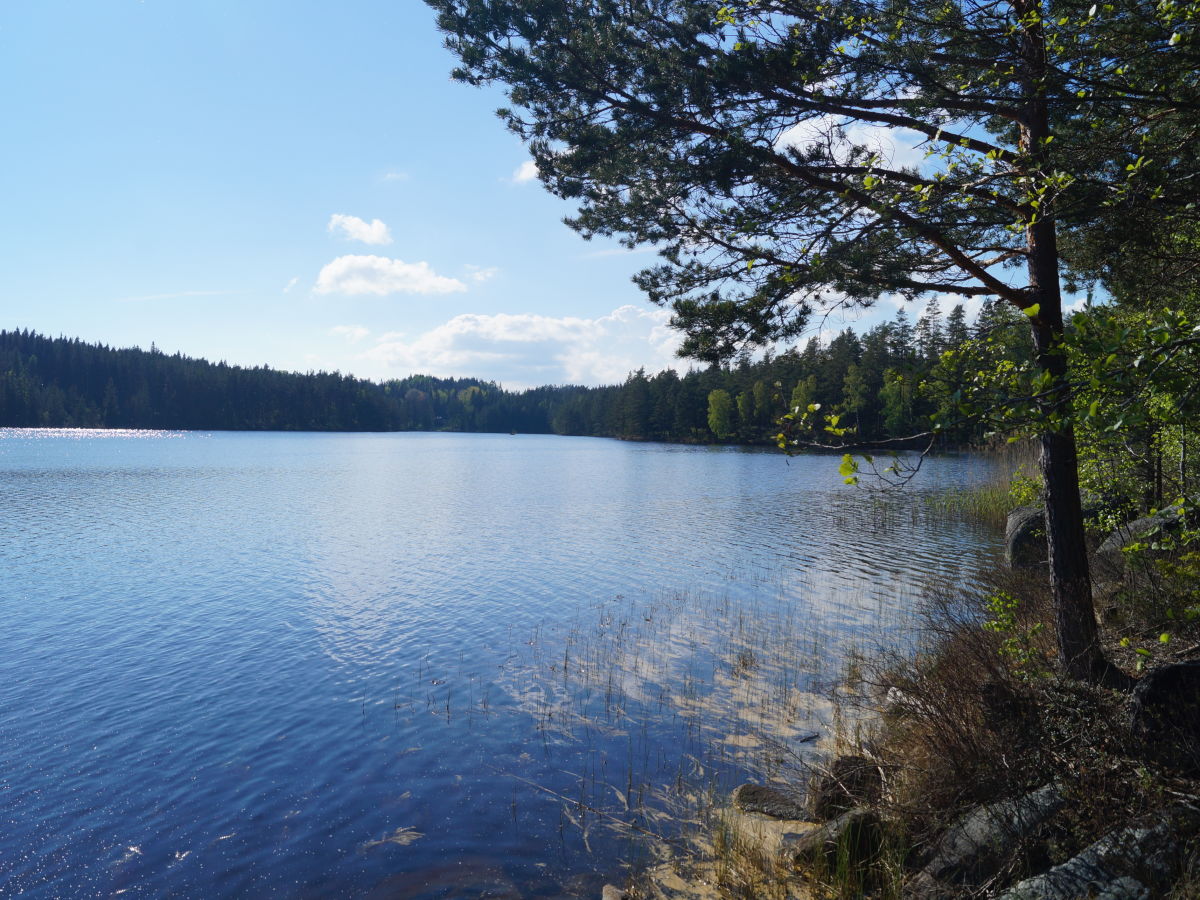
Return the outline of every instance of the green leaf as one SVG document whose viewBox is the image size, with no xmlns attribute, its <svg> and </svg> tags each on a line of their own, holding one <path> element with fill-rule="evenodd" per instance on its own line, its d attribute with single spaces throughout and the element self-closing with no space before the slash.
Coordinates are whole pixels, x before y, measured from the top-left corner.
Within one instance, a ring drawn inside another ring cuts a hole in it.
<svg viewBox="0 0 1200 900">
<path fill-rule="evenodd" d="M 858 483 L 857 473 L 859 470 L 858 462 L 849 454 L 845 454 L 839 467 L 839 474 L 843 476 L 845 484 L 853 485 Z"/>
<path fill-rule="evenodd" d="M 1035 303 L 1030 306 L 1023 309 L 1024 314 L 1030 318 L 1032 318 L 1038 315 L 1040 311 L 1040 303 Z"/>
</svg>

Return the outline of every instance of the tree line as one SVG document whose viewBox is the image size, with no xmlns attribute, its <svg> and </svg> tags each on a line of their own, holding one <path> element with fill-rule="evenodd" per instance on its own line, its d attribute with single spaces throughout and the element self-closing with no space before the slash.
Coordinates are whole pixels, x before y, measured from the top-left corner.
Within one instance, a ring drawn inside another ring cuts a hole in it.
<svg viewBox="0 0 1200 900">
<path fill-rule="evenodd" d="M 8 427 L 79 427 L 223 430 L 450 431 L 548 433 L 696 443 L 775 444 L 782 416 L 811 405 L 841 413 L 865 439 L 899 437 L 918 429 L 943 402 L 932 387 L 944 354 L 983 334 L 1002 335 L 1006 344 L 1023 340 L 1022 322 L 1002 306 L 987 303 L 972 328 L 960 304 L 944 315 L 933 300 L 914 324 L 905 310 L 860 335 L 848 328 L 824 343 L 813 337 L 804 346 L 686 372 L 632 372 L 622 384 L 602 387 L 547 386 L 514 392 L 487 380 L 417 375 L 378 383 L 335 372 L 289 373 L 266 367 L 244 367 L 137 348 L 118 349 L 62 337 L 51 338 L 26 330 L 0 331 L 0 425 Z M 961 428 L 950 435 L 959 444 L 978 437 L 978 428 Z"/>
</svg>

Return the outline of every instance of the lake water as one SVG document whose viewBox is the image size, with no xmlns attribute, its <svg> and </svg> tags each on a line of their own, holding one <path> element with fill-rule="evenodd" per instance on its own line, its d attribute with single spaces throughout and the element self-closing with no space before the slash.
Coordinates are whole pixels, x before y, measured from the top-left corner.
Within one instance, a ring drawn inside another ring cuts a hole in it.
<svg viewBox="0 0 1200 900">
<path fill-rule="evenodd" d="M 0 458 L 0 895 L 38 897 L 174 896 L 592 897 L 630 861 L 653 857 L 647 830 L 675 839 L 687 828 L 687 797 L 778 773 L 781 746 L 808 753 L 804 737 L 834 728 L 820 695 L 848 649 L 904 640 L 917 598 L 930 579 L 958 583 L 998 556 L 998 536 L 930 511 L 925 493 L 985 477 L 984 461 L 933 458 L 905 491 L 884 496 L 842 485 L 833 457 L 786 459 L 773 453 L 536 436 L 1 431 Z"/>
</svg>

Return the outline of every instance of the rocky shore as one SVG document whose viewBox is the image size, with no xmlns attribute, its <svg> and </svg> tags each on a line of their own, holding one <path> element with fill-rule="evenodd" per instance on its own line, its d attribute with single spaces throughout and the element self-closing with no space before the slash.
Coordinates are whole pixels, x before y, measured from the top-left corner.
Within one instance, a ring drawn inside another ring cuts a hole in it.
<svg viewBox="0 0 1200 900">
<path fill-rule="evenodd" d="M 1169 633 L 1136 602 L 1156 591 L 1160 599 L 1179 587 L 1162 579 L 1177 570 L 1181 552 L 1172 537 L 1190 525 L 1189 504 L 1177 505 L 1094 535 L 1092 560 L 1107 650 L 1131 675 L 1133 690 L 1123 691 L 1074 683 L 1053 673 L 1048 605 L 1039 596 L 1038 568 L 1044 565 L 1044 515 L 1038 506 L 1013 510 L 1006 533 L 1007 571 L 996 573 L 996 592 L 983 610 L 947 604 L 933 616 L 933 639 L 914 660 L 878 660 L 861 679 L 859 696 L 874 706 L 875 726 L 867 737 L 814 767 L 808 784 L 743 784 L 715 814 L 723 855 L 685 872 L 671 863 L 650 869 L 625 888 L 606 886 L 602 900 L 702 900 L 728 896 L 917 898 L 989 897 L 1007 900 L 1139 899 L 1200 897 L 1200 627 L 1188 616 L 1172 618 Z M 733 866 L 754 867 L 760 875 L 731 877 Z"/>
</svg>

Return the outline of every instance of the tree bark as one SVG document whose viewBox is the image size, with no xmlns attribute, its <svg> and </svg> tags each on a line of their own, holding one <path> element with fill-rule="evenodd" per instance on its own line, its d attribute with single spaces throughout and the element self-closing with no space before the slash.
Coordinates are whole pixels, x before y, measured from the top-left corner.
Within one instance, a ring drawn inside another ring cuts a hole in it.
<svg viewBox="0 0 1200 900">
<path fill-rule="evenodd" d="M 1053 378 L 1052 386 L 1041 401 L 1043 419 L 1047 424 L 1040 438 L 1040 468 L 1043 476 L 1050 583 L 1054 604 L 1059 659 L 1067 675 L 1078 679 L 1121 688 L 1127 684 L 1125 676 L 1108 662 L 1102 650 L 1095 616 L 1078 473 L 1077 445 L 1071 418 L 1073 399 L 1067 376 L 1067 361 L 1061 346 L 1064 328 L 1058 274 L 1058 256 L 1054 223 L 1048 219 L 1035 222 L 1028 230 L 1030 301 L 1040 307 L 1031 320 L 1037 364 Z"/>
<path fill-rule="evenodd" d="M 1053 212 L 1039 204 L 1031 204 L 1026 232 L 1028 284 L 1026 309 L 1030 315 L 1037 365 L 1052 377 L 1051 385 L 1039 401 L 1044 429 L 1040 437 L 1040 469 L 1043 474 L 1050 584 L 1053 599 L 1060 664 L 1068 677 L 1122 687 L 1128 679 L 1103 656 L 1094 609 L 1079 482 L 1076 437 L 1071 423 L 1073 399 L 1067 375 L 1067 361 L 1062 346 L 1064 327 L 1059 276 L 1060 260 Z M 1046 69 L 1046 50 L 1041 0 L 1018 3 L 1023 22 L 1022 51 L 1026 65 L 1028 100 L 1022 115 L 1020 146 L 1031 162 L 1031 173 L 1040 175 L 1052 170 L 1049 157 L 1050 126 L 1049 109 L 1042 90 Z"/>
</svg>

